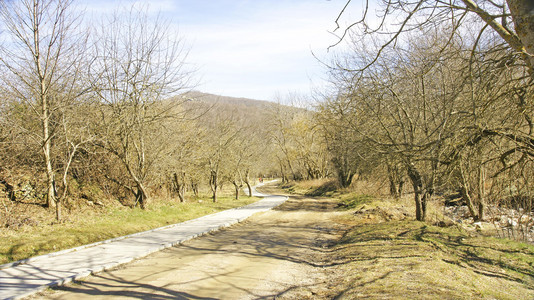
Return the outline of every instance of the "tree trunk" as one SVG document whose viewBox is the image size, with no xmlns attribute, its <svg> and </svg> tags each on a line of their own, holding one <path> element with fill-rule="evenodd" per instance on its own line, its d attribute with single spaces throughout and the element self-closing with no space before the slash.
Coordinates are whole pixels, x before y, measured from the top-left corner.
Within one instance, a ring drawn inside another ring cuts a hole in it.
<svg viewBox="0 0 534 300">
<path fill-rule="evenodd" d="M 248 179 L 245 182 L 247 186 L 248 192 L 248 196 L 251 197 L 252 197 L 252 190 L 251 185 Z"/>
<path fill-rule="evenodd" d="M 45 165 L 46 169 L 47 183 L 47 205 L 49 208 L 53 208 L 57 205 L 57 201 L 55 191 L 55 173 L 52 166 L 51 151 L 51 138 L 49 130 L 49 114 L 48 101 L 46 96 L 42 94 L 41 99 L 42 126 L 43 132 L 43 143 L 42 147 Z M 43 81 L 41 88 L 44 91 L 46 88 Z"/>
<path fill-rule="evenodd" d="M 46 155 L 45 153 L 46 174 L 47 176 L 47 207 L 52 208 L 53 208 L 57 205 L 57 201 L 55 191 L 55 174 L 53 170 L 51 164 L 49 148 Z"/>
<path fill-rule="evenodd" d="M 421 201 L 421 220 L 419 221 L 425 221 L 427 216 L 427 204 L 430 200 L 432 196 L 433 193 L 429 191 L 425 191 Z"/>
<path fill-rule="evenodd" d="M 248 196 L 251 197 L 252 197 L 252 190 L 249 177 L 250 173 L 248 169 L 246 172 L 245 179 L 245 183 L 247 186 L 248 192 Z"/>
<path fill-rule="evenodd" d="M 416 220 L 421 221 L 423 221 L 422 214 L 421 196 L 421 192 L 419 190 L 416 192 L 414 192 L 414 197 L 416 208 Z"/>
<path fill-rule="evenodd" d="M 242 184 L 240 185 L 235 181 L 232 182 L 235 188 L 235 200 L 239 200 L 240 190 L 242 188 Z"/>
<path fill-rule="evenodd" d="M 401 179 L 398 184 L 398 189 L 397 193 L 400 199 L 401 196 L 402 198 L 403 191 L 403 187 L 405 182 L 404 179 Z"/>
<path fill-rule="evenodd" d="M 142 183 L 140 182 L 137 183 L 136 200 L 136 204 L 139 203 L 140 208 L 144 210 L 146 208 L 149 201 L 148 193 L 147 193 L 146 189 Z"/>
<path fill-rule="evenodd" d="M 57 197 L 57 196 L 55 197 L 56 201 L 55 209 L 56 217 L 56 221 L 60 222 L 59 221 L 62 219 L 61 208 L 62 202 L 61 200 L 65 197 Z M 55 180 L 53 183 L 53 187 L 54 195 L 57 195 L 57 191 L 55 183 Z M 65 185 L 65 189 L 67 188 Z"/>
<path fill-rule="evenodd" d="M 345 187 L 349 187 L 352 183 L 354 177 L 354 173 L 353 175 L 352 172 L 349 171 L 345 173 L 343 177 L 343 181 L 342 186 Z"/>
<path fill-rule="evenodd" d="M 462 186 L 460 188 L 460 193 L 462 198 L 465 202 L 468 208 L 470 215 L 472 216 L 474 220 L 478 220 L 479 217 L 476 212 L 474 207 L 472 199 L 467 188 L 463 183 Z"/>
<path fill-rule="evenodd" d="M 291 163 L 291 161 L 288 157 L 287 162 L 287 163 L 290 173 L 292 174 L 293 180 L 297 180 L 297 174 L 295 172 Z"/>
<path fill-rule="evenodd" d="M 478 205 L 478 220 L 482 221 L 482 219 L 483 221 L 485 216 L 484 213 L 485 207 L 484 203 L 481 198 L 480 201 Z"/>
<path fill-rule="evenodd" d="M 340 185 L 345 188 L 351 185 L 353 179 L 353 175 L 354 175 L 351 170 L 348 166 L 348 162 L 346 158 L 344 157 L 342 158 L 338 158 L 333 160 L 333 163 L 337 174 L 338 180 Z"/>
<path fill-rule="evenodd" d="M 211 171 L 210 178 L 210 187 L 212 191 L 212 198 L 213 202 L 217 202 L 218 181 L 218 175 L 216 171 Z"/>
<path fill-rule="evenodd" d="M 340 168 L 338 168 L 338 178 L 340 185 L 344 188 L 345 188 L 351 185 L 353 177 L 353 175 L 350 171 L 346 171 Z"/>
<path fill-rule="evenodd" d="M 510 10 L 514 24 L 515 30 L 525 50 L 528 54 L 523 56 L 528 67 L 530 75 L 534 80 L 534 6 L 534 2 L 531 0 L 507 0 L 508 6 Z"/>
<path fill-rule="evenodd" d="M 197 197 L 199 196 L 198 186 L 198 183 L 194 182 L 191 183 L 191 188 L 196 198 Z"/>
<path fill-rule="evenodd" d="M 212 188 L 212 199 L 214 203 L 218 201 L 217 188 L 216 186 L 213 190 Z"/>
<path fill-rule="evenodd" d="M 414 197 L 416 208 L 416 220 L 420 221 L 424 221 L 426 216 L 426 195 L 423 194 L 423 184 L 421 175 L 413 165 L 408 165 L 408 176 L 412 183 L 414 191 Z"/>
<path fill-rule="evenodd" d="M 393 179 L 391 175 L 388 176 L 389 182 L 389 190 L 390 196 L 395 197 L 393 198 L 398 199 L 397 192 L 397 187 L 394 180 Z"/>
<path fill-rule="evenodd" d="M 279 163 L 281 174 L 282 179 L 282 183 L 284 183 L 288 182 L 287 176 L 286 175 L 284 171 L 284 167 L 282 162 L 279 158 Z"/>
<path fill-rule="evenodd" d="M 181 203 L 185 202 L 185 185 L 182 184 L 179 188 L 178 191 L 178 196 Z"/>
<path fill-rule="evenodd" d="M 478 221 L 479 217 L 476 212 L 474 207 L 472 198 L 469 191 L 469 185 L 464 173 L 464 169 L 460 163 L 460 168 L 459 168 L 461 184 L 460 191 L 462 198 L 465 201 L 468 208 L 470 214 L 473 218 L 473 219 Z"/>
<path fill-rule="evenodd" d="M 484 216 L 485 204 L 485 174 L 483 166 L 484 165 L 480 165 L 479 167 L 478 174 L 478 192 L 479 196 L 478 209 L 478 214 L 479 220 L 484 220 L 485 214 Z"/>
<path fill-rule="evenodd" d="M 181 176 L 181 179 L 178 178 L 178 174 L 175 172 L 173 175 L 177 194 L 181 203 L 185 202 L 185 173 L 182 172 Z"/>
<path fill-rule="evenodd" d="M 399 199 L 402 195 L 402 190 L 404 182 L 401 172 L 400 168 L 397 166 L 388 164 L 387 168 L 388 170 L 388 174 L 390 195 L 396 199 Z"/>
</svg>

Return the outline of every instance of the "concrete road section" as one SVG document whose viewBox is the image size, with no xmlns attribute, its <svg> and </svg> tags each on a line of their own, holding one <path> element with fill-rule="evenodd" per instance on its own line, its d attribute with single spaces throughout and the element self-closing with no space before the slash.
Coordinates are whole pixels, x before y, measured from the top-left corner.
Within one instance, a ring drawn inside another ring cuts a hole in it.
<svg viewBox="0 0 534 300">
<path fill-rule="evenodd" d="M 185 222 L 127 236 L 37 257 L 14 263 L 0 266 L 0 299 L 18 299 L 38 292 L 50 286 L 62 285 L 71 281 L 100 272 L 148 255 L 157 251 L 174 246 L 183 242 L 199 236 L 242 221 L 256 213 L 266 211 L 281 204 L 288 199 L 284 196 L 270 196 L 257 193 L 255 194 L 265 199 L 243 207 L 224 211 Z"/>
<path fill-rule="evenodd" d="M 340 263 L 333 255 L 330 245 L 341 238 L 346 229 L 346 225 L 336 222 L 343 213 L 336 210 L 337 202 L 331 199 L 317 199 L 295 196 L 283 204 L 269 211 L 253 215 L 244 222 L 158 252 L 113 269 L 102 272 L 34 295 L 31 299 L 47 300 L 120 299 L 234 299 L 238 300 L 259 299 L 333 299 L 331 288 L 339 283 L 339 279 L 343 277 L 334 266 Z"/>
</svg>

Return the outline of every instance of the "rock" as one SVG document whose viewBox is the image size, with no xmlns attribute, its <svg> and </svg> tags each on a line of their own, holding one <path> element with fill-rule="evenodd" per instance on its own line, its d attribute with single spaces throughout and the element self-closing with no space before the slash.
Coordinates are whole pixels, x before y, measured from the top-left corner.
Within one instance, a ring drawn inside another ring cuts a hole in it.
<svg viewBox="0 0 534 300">
<path fill-rule="evenodd" d="M 520 217 L 518 221 L 521 224 L 527 224 L 531 222 L 532 220 L 532 218 L 531 217 L 527 215 L 524 215 Z"/>
<path fill-rule="evenodd" d="M 487 229 L 487 225 L 489 225 L 489 224 L 481 222 L 476 222 L 472 224 L 475 226 L 475 230 L 479 231 L 483 231 L 483 230 Z"/>
<path fill-rule="evenodd" d="M 516 221 L 511 218 L 508 218 L 507 221 L 507 226 L 510 227 L 515 227 L 519 224 Z"/>
</svg>

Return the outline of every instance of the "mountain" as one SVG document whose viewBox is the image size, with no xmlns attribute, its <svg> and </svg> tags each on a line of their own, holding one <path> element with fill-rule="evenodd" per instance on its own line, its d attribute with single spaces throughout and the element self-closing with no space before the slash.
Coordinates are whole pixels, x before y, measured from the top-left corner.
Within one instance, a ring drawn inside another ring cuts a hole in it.
<svg viewBox="0 0 534 300">
<path fill-rule="evenodd" d="M 239 106 L 249 108 L 253 108 L 251 107 L 262 109 L 273 105 L 273 102 L 266 101 L 262 100 L 258 100 L 246 98 L 241 98 L 225 96 L 211 94 L 198 91 L 191 91 L 178 96 L 196 102 L 201 102 L 214 105 L 229 106 Z"/>
</svg>

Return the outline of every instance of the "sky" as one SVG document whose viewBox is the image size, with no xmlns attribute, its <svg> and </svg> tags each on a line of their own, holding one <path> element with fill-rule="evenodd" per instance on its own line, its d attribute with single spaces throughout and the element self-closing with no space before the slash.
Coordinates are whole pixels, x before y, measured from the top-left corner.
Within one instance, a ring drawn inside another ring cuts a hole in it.
<svg viewBox="0 0 534 300">
<path fill-rule="evenodd" d="M 110 12 L 119 5 L 137 5 L 141 3 L 149 6 L 150 12 L 161 12 L 163 17 L 170 20 L 173 32 L 183 38 L 190 50 L 187 62 L 194 65 L 197 70 L 196 75 L 200 83 L 195 89 L 204 92 L 227 96 L 276 101 L 280 97 L 289 93 L 304 95 L 310 95 L 314 89 L 319 89 L 326 84 L 326 70 L 313 54 L 322 60 L 328 61 L 327 47 L 337 42 L 337 38 L 331 33 L 336 27 L 335 20 L 347 0 L 138 0 L 108 1 L 96 0 L 85 0 L 86 12 L 92 12 L 96 14 Z"/>
</svg>

